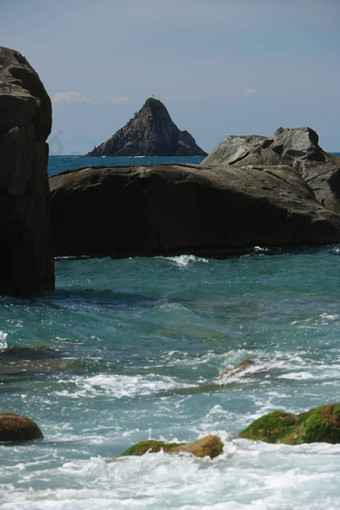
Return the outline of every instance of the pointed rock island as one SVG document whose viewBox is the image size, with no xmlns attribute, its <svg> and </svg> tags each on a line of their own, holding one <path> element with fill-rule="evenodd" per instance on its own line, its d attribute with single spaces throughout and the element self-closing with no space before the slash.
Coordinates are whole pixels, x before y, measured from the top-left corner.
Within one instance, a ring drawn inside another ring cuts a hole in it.
<svg viewBox="0 0 340 510">
<path fill-rule="evenodd" d="M 171 118 L 166 108 L 162 102 L 154 98 L 149 98 L 142 107 L 128 123 L 107 140 L 86 155 L 99 157 L 106 156 L 119 156 L 123 157 L 132 156 L 205 156 L 206 154 L 196 143 L 191 134 L 186 131 L 180 131 Z"/>
</svg>

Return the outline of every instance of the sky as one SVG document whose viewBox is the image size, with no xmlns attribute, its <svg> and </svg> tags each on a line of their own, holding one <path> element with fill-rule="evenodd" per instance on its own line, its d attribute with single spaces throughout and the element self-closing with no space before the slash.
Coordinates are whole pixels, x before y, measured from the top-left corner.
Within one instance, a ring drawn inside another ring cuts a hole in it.
<svg viewBox="0 0 340 510">
<path fill-rule="evenodd" d="M 340 0 L 47 0 L 0 0 L 0 45 L 14 49 L 22 53 L 39 75 L 53 103 L 53 128 L 49 138 L 50 154 L 84 154 L 107 139 L 125 124 L 143 105 L 146 99 L 153 96 L 163 102 L 179 129 L 189 131 L 203 150 L 209 152 L 227 136 L 256 134 L 271 136 L 277 128 L 309 126 L 318 132 L 320 146 L 327 151 L 340 152 Z"/>
</svg>

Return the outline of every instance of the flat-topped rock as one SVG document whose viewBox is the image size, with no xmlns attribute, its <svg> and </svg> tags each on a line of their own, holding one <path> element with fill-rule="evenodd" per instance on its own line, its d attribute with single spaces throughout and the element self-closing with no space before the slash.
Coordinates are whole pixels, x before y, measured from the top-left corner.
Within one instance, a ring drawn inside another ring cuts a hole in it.
<svg viewBox="0 0 340 510">
<path fill-rule="evenodd" d="M 266 246 L 295 246 L 299 244 L 323 244 L 340 242 L 340 217 L 322 206 L 316 199 L 314 193 L 302 178 L 298 171 L 289 166 L 264 167 L 251 165 L 239 168 L 232 165 L 153 165 L 143 166 L 85 167 L 50 177 L 52 205 L 52 224 L 56 256 L 105 256 L 118 257 L 168 255 L 191 253 L 203 256 L 224 256 L 242 252 L 257 245 Z"/>
</svg>

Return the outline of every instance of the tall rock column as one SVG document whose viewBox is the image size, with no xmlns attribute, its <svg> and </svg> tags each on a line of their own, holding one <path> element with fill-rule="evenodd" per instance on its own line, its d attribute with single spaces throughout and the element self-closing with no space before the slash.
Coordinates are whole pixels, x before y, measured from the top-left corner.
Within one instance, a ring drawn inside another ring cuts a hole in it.
<svg viewBox="0 0 340 510">
<path fill-rule="evenodd" d="M 8 48 L 0 47 L 0 295 L 26 295 L 54 288 L 54 265 L 52 241 L 50 226 L 50 202 L 47 172 L 48 150 L 46 139 L 50 132 L 52 119 L 50 100 L 38 75 L 21 54 Z"/>
</svg>

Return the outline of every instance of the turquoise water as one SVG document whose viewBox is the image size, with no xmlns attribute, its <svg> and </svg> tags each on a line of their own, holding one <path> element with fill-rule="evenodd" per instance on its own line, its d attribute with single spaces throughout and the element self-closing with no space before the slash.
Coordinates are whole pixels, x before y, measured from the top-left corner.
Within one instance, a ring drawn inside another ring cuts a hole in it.
<svg viewBox="0 0 340 510">
<path fill-rule="evenodd" d="M 340 445 L 314 444 L 297 446 L 273 445 L 238 439 L 236 435 L 254 419 L 275 409 L 299 412 L 327 403 L 340 401 L 339 377 L 340 357 L 339 341 L 340 305 L 338 278 L 339 245 L 289 251 L 268 251 L 257 246 L 252 255 L 224 260 L 205 259 L 192 256 L 122 259 L 60 259 L 56 261 L 56 290 L 30 299 L 0 298 L 0 396 L 2 409 L 28 415 L 38 423 L 44 434 L 44 439 L 23 445 L 0 446 L 0 507 L 4 509 L 183 509 L 339 509 Z M 136 442 L 149 438 L 173 441 L 191 441 L 208 434 L 219 434 L 225 443 L 223 455 L 213 460 L 162 454 L 150 454 L 142 457 L 120 458 L 119 454 Z M 215 381 L 217 374 L 249 357 L 255 362 L 244 374 Z"/>
</svg>

